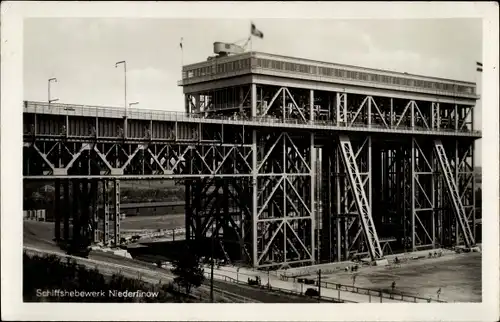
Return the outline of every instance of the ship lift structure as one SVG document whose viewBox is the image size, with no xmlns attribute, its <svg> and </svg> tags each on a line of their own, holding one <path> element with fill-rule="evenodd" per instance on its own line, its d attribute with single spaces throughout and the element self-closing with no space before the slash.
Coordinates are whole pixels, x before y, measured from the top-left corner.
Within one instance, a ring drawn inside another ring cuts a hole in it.
<svg viewBox="0 0 500 322">
<path fill-rule="evenodd" d="M 24 180 L 56 180 L 57 203 L 66 202 L 77 224 L 76 235 L 84 234 L 81 227 L 88 226 L 94 241 L 118 245 L 120 241 L 119 208 L 119 180 L 147 180 L 172 179 L 185 187 L 186 240 L 203 250 L 216 244 L 216 252 L 229 261 L 258 268 L 281 268 L 367 258 L 374 263 L 385 264 L 386 248 L 396 252 L 412 251 L 459 245 L 469 248 L 474 247 L 480 234 L 481 220 L 476 215 L 474 169 L 474 142 L 481 134 L 473 128 L 474 107 L 478 97 L 473 83 L 348 66 L 255 52 L 243 52 L 232 44 L 214 43 L 216 56 L 199 63 L 183 66 L 183 78 L 179 83 L 185 95 L 185 113 L 136 110 L 129 109 L 125 119 L 121 109 L 32 102 L 24 102 Z M 68 235 L 69 225 L 67 216 L 56 214 L 56 238 Z M 81 195 L 83 199 L 69 198 L 70 186 Z M 62 235 L 60 224 L 61 219 L 65 223 Z"/>
</svg>

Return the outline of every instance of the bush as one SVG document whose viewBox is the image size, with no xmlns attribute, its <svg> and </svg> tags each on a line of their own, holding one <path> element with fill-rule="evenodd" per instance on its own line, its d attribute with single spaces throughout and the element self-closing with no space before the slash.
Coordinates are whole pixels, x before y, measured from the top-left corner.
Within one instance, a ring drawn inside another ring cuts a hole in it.
<svg viewBox="0 0 500 322">
<path fill-rule="evenodd" d="M 183 252 L 180 253 L 176 259 L 172 263 L 174 268 L 170 271 L 177 276 L 174 280 L 179 286 L 185 288 L 187 294 L 189 295 L 192 287 L 199 287 L 203 282 L 205 278 L 204 275 L 204 270 L 199 256 L 188 247 L 186 246 Z"/>
<path fill-rule="evenodd" d="M 137 279 L 128 278 L 121 275 L 115 274 L 110 277 L 102 274 L 96 269 L 89 269 L 83 265 L 78 265 L 71 259 L 63 260 L 53 255 L 39 256 L 30 256 L 24 253 L 23 258 L 23 298 L 25 302 L 148 302 L 188 302 L 193 300 L 174 289 L 172 283 L 153 285 Z M 97 296 L 73 297 L 54 294 L 47 296 L 40 296 L 42 291 L 53 291 L 51 290 L 98 292 L 103 295 Z M 114 297 L 111 291 L 132 291 L 157 292 L 157 297 Z"/>
</svg>

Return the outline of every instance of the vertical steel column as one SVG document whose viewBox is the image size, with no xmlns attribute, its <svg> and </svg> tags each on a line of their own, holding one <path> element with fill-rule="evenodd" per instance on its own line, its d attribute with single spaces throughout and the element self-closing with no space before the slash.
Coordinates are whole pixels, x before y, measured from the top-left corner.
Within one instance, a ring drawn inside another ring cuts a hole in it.
<svg viewBox="0 0 500 322">
<path fill-rule="evenodd" d="M 474 141 L 471 145 L 471 150 L 472 148 L 471 155 L 471 159 L 472 177 L 473 175 L 472 182 L 472 211 L 473 231 L 473 236 L 475 241 L 477 242 L 477 238 L 476 236 L 477 232 L 476 215 L 476 196 L 475 171 L 474 150 L 475 152 L 474 146 L 475 142 Z M 472 110 L 471 115 L 473 112 Z"/>
<path fill-rule="evenodd" d="M 459 161 L 460 163 L 458 139 L 455 139 L 454 146 L 454 154 L 453 159 L 454 157 L 454 170 L 453 168 L 454 176 L 453 174 L 454 179 L 457 189 L 458 198 L 460 199 L 459 180 Z M 459 220 L 457 217 L 461 215 L 457 213 L 457 216 L 453 218 L 455 222 L 455 233 L 456 245 L 459 246 L 460 244 L 460 229 Z M 457 131 L 458 127 L 458 117 L 457 104 L 455 104 L 455 128 Z M 464 219 L 465 220 L 467 220 L 466 215 Z M 465 237 L 464 235 L 464 239 L 465 241 Z M 453 208 L 453 203 L 452 206 Z"/>
<path fill-rule="evenodd" d="M 91 183 L 91 188 L 92 208 L 93 220 L 92 224 L 93 232 L 93 239 L 94 243 L 96 243 L 100 242 L 99 237 L 99 218 L 98 201 L 99 181 L 97 180 L 92 180 Z"/>
<path fill-rule="evenodd" d="M 318 250 L 316 253 L 315 242 L 315 234 L 319 234 L 319 232 L 316 228 L 316 209 L 315 204 L 316 200 L 315 187 L 316 156 L 315 141 L 314 132 L 310 132 L 310 177 L 311 181 L 310 190 L 311 198 L 310 202 L 311 212 L 311 249 L 313 257 L 312 260 L 313 265 L 317 261 L 319 261 L 319 253 L 320 255 L 319 242 L 317 246 Z M 317 254 L 317 257 L 314 255 Z M 312 96 L 312 89 L 311 94 Z M 286 206 L 286 199 L 285 204 Z"/>
<path fill-rule="evenodd" d="M 105 180 L 104 183 L 103 191 L 104 199 L 103 197 L 104 203 L 104 229 L 103 244 L 105 245 L 109 245 L 110 241 L 109 228 L 109 222 L 113 200 L 111 193 L 111 181 L 109 180 Z"/>
<path fill-rule="evenodd" d="M 411 141 L 411 192 L 410 190 L 411 198 L 411 229 L 412 251 L 416 251 L 415 238 L 415 146 L 414 139 L 412 136 Z"/>
<path fill-rule="evenodd" d="M 436 176 L 434 168 L 435 169 L 436 160 L 434 154 L 431 149 L 430 155 L 429 153 L 432 174 L 431 175 L 431 198 L 432 206 L 431 204 L 432 209 L 431 213 L 432 227 L 432 248 L 436 248 L 436 203 L 435 182 L 435 178 Z"/>
<path fill-rule="evenodd" d="M 349 125 L 348 114 L 348 94 L 344 92 L 343 95 L 343 104 L 344 118 L 344 122 L 345 126 L 347 126 Z"/>
<path fill-rule="evenodd" d="M 127 109 L 128 108 L 126 105 L 125 110 L 125 115 L 123 117 L 123 134 L 124 138 L 130 137 L 129 136 L 128 126 L 128 122 Z"/>
<path fill-rule="evenodd" d="M 65 117 L 65 123 L 66 127 L 65 136 L 67 138 L 69 134 L 70 130 L 69 121 L 69 117 L 67 114 Z"/>
<path fill-rule="evenodd" d="M 114 189 L 115 191 L 114 196 L 115 210 L 114 208 L 115 216 L 115 225 L 114 238 L 115 246 L 118 246 L 120 243 L 120 180 L 115 180 L 114 183 Z"/>
<path fill-rule="evenodd" d="M 71 210 L 70 209 L 70 180 L 65 178 L 64 183 L 64 188 L 63 186 L 64 192 L 64 207 L 65 211 L 63 213 L 63 220 L 64 224 L 63 233 L 64 239 L 67 243 L 69 240 L 69 218 Z"/>
<path fill-rule="evenodd" d="M 367 185 L 368 183 L 367 191 L 368 189 L 368 193 L 369 215 L 372 219 L 373 217 L 373 199 L 372 195 L 373 191 L 372 186 L 373 179 L 372 162 L 372 137 L 368 135 L 367 139 L 368 149 L 367 151 L 368 155 L 368 166 L 367 170 L 368 174 L 368 180 Z"/>
<path fill-rule="evenodd" d="M 437 104 L 436 102 L 432 102 L 431 105 L 431 130 L 437 130 Z"/>
<path fill-rule="evenodd" d="M 348 200 L 349 195 L 348 191 L 349 179 L 347 178 L 348 174 L 348 170 L 347 169 L 348 165 L 344 161 L 343 176 L 343 180 L 342 184 L 344 188 L 343 192 L 343 204 L 341 209 L 342 217 L 341 217 L 343 224 L 342 230 L 344 245 L 344 260 L 349 260 L 349 222 L 350 218 L 348 214 L 350 209 L 349 208 L 349 198 Z M 343 161 L 340 148 L 339 149 L 339 163 L 341 158 Z M 345 117 L 347 121 L 347 113 Z"/>
<path fill-rule="evenodd" d="M 332 259 L 332 254 L 333 250 L 332 245 L 332 195 L 333 194 L 331 180 L 332 165 L 331 162 L 331 154 L 332 150 L 330 145 L 324 145 L 321 150 L 321 154 L 319 159 L 321 163 L 321 169 L 320 180 L 316 180 L 322 189 L 320 192 L 317 200 L 322 202 L 321 212 L 318 217 L 322 222 L 321 233 L 321 249 L 319 261 L 322 262 L 326 261 L 331 263 Z"/>
<path fill-rule="evenodd" d="M 341 207 L 341 198 L 342 198 L 341 194 L 340 169 L 340 152 L 338 147 L 336 147 L 334 152 L 335 152 L 335 176 L 336 208 L 336 234 L 337 252 L 336 257 L 339 262 L 342 260 L 342 244 L 341 223 L 340 214 L 342 210 Z"/>
<path fill-rule="evenodd" d="M 287 168 L 286 159 L 287 154 L 286 147 L 286 135 L 283 135 L 282 140 L 283 147 L 282 154 L 282 176 L 285 176 L 285 180 L 282 181 L 283 187 L 283 219 L 284 223 L 283 228 L 283 246 L 284 258 L 283 262 L 286 263 L 287 261 L 287 236 L 286 232 L 287 216 L 287 209 L 286 205 L 287 193 L 286 188 L 287 190 L 286 177 Z M 285 102 L 285 91 L 283 88 L 283 107 Z M 314 247 L 312 251 L 314 254 Z"/>
<path fill-rule="evenodd" d="M 438 209 L 437 212 L 437 238 L 440 245 L 444 245 L 444 236 L 443 213 L 443 206 L 444 208 L 443 197 L 444 190 L 442 183 L 442 179 L 438 169 L 439 169 L 438 161 L 435 156 L 434 160 L 435 160 L 434 168 L 436 184 L 436 190 L 435 192 L 437 196 L 436 199 L 436 204 Z"/>
<path fill-rule="evenodd" d="M 392 128 L 394 124 L 394 118 L 393 103 L 393 99 L 391 96 L 390 101 L 390 128 Z"/>
<path fill-rule="evenodd" d="M 251 117 L 253 118 L 257 116 L 257 93 L 256 84 L 254 83 L 252 84 L 251 85 Z M 261 110 L 262 108 L 262 96 L 261 98 Z"/>
<path fill-rule="evenodd" d="M 311 89 L 310 92 L 310 107 L 309 105 L 310 113 L 310 118 L 311 124 L 314 120 L 314 90 Z"/>
<path fill-rule="evenodd" d="M 186 94 L 185 93 L 184 98 L 185 111 L 187 114 L 191 114 L 191 106 L 189 101 L 190 99 L 189 100 L 189 96 L 190 95 Z"/>
<path fill-rule="evenodd" d="M 35 104 L 34 121 L 33 119 L 34 124 L 33 131 L 34 131 L 33 136 L 36 136 L 38 132 L 38 122 L 37 117 L 36 106 Z"/>
<path fill-rule="evenodd" d="M 229 227 L 228 226 L 228 222 L 231 215 L 229 212 L 229 186 L 227 178 L 222 178 L 222 196 L 223 210 L 222 223 L 221 225 L 223 229 L 222 234 L 220 241 L 222 251 L 225 256 L 227 261 L 230 263 L 230 257 L 226 251 L 224 242 L 227 240 L 228 236 Z"/>
<path fill-rule="evenodd" d="M 55 238 L 56 242 L 60 241 L 61 225 L 61 207 L 60 203 L 61 193 L 60 187 L 61 189 L 61 184 L 60 179 L 56 179 L 55 182 L 55 198 L 54 196 L 55 204 L 54 210 L 55 231 Z"/>
<path fill-rule="evenodd" d="M 341 116 L 341 95 L 338 91 L 336 94 L 336 106 L 335 104 L 336 110 L 336 125 L 339 126 L 340 126 Z"/>
<path fill-rule="evenodd" d="M 192 193 L 191 191 L 192 183 L 190 179 L 185 179 L 185 238 L 188 243 L 190 242 L 191 238 L 191 233 L 192 225 L 191 227 L 192 214 L 191 199 Z"/>
<path fill-rule="evenodd" d="M 407 239 L 407 224 L 408 202 L 408 192 L 407 171 L 412 171 L 408 169 L 407 155 L 406 154 L 405 147 L 402 146 L 397 149 L 396 157 L 400 166 L 402 171 L 398 171 L 396 175 L 396 180 L 401 191 L 401 185 L 403 194 L 398 193 L 400 203 L 403 216 L 402 224 L 403 228 L 404 251 L 406 252 L 408 244 Z"/>
<path fill-rule="evenodd" d="M 83 240 L 86 244 L 91 242 L 91 235 L 90 237 L 91 232 L 90 218 L 90 212 L 91 200 L 89 190 L 89 179 L 82 179 L 81 202 L 81 207 L 82 211 L 81 215 L 81 219 L 80 221 L 83 234 Z"/>
<path fill-rule="evenodd" d="M 372 97 L 370 96 L 368 96 L 367 105 L 367 125 L 369 126 L 371 125 L 372 115 L 371 111 L 372 101 Z"/>
<path fill-rule="evenodd" d="M 96 140 L 99 136 L 99 118 L 100 117 L 96 116 L 95 121 L 95 133 L 94 133 Z"/>
<path fill-rule="evenodd" d="M 240 107 L 239 112 L 242 113 L 243 113 L 244 109 L 244 98 L 245 100 L 243 88 L 242 86 L 239 86 L 239 102 L 238 106 Z"/>
<path fill-rule="evenodd" d="M 257 231 L 258 209 L 258 187 L 257 174 L 258 170 L 257 153 L 257 130 L 253 129 L 252 132 L 252 185 L 253 189 L 252 196 L 252 226 L 253 224 L 252 232 L 253 236 L 252 241 L 252 254 L 253 266 L 257 267 L 258 263 L 257 248 Z M 252 106 L 254 106 L 253 94 L 255 90 L 252 90 Z"/>
<path fill-rule="evenodd" d="M 414 128 L 415 126 L 415 102 L 413 101 L 410 102 L 411 106 L 411 128 Z"/>
<path fill-rule="evenodd" d="M 438 130 L 440 129 L 441 117 L 440 107 L 440 103 L 436 103 L 436 125 L 437 125 L 436 129 Z"/>
<path fill-rule="evenodd" d="M 285 121 L 286 117 L 286 91 L 284 87 L 282 89 L 282 118 L 283 122 Z"/>
<path fill-rule="evenodd" d="M 200 98 L 200 94 L 198 93 L 194 95 L 195 101 L 195 111 L 196 113 L 200 113 L 201 115 L 201 109 Z M 205 109 L 204 107 L 204 111 L 205 113 Z"/>
<path fill-rule="evenodd" d="M 80 200 L 81 196 L 80 191 L 80 180 L 74 180 L 73 183 L 72 209 L 73 219 L 72 224 L 73 222 L 73 236 L 72 241 L 73 245 L 77 246 L 80 241 L 80 209 L 81 211 L 80 204 Z"/>
</svg>

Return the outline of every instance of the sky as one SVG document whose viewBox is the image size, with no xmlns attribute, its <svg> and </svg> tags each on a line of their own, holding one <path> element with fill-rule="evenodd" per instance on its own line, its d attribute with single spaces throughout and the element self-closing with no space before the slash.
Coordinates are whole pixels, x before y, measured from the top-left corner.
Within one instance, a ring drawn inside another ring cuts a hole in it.
<svg viewBox="0 0 500 322">
<path fill-rule="evenodd" d="M 182 19 L 160 18 L 27 18 L 24 22 L 24 100 L 47 101 L 47 80 L 55 76 L 59 81 L 51 86 L 52 98 L 58 98 L 60 103 L 66 103 L 109 106 L 124 106 L 124 74 L 122 65 L 115 69 L 115 62 L 127 60 L 127 102 L 139 102 L 136 108 L 175 111 L 184 111 L 182 89 L 176 83 L 181 77 L 181 65 L 203 61 L 211 55 L 214 41 L 235 42 L 248 38 L 250 26 L 250 19 Z M 252 19 L 258 29 L 264 33 L 264 39 L 253 39 L 252 49 L 258 51 L 317 60 L 468 81 L 478 82 L 475 63 L 482 58 L 482 25 L 480 19 L 447 19 L 354 20 L 324 19 Z M 481 126 L 480 101 L 475 116 L 477 129 Z M 183 37 L 183 52 L 178 44 Z"/>
</svg>

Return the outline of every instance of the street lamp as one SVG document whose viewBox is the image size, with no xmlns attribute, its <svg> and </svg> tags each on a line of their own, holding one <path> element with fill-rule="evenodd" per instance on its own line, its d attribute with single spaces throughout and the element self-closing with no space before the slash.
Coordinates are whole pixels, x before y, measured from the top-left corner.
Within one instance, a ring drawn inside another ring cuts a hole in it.
<svg viewBox="0 0 500 322">
<path fill-rule="evenodd" d="M 211 241 L 211 265 L 210 284 L 210 295 L 211 303 L 214 303 L 214 284 L 213 286 L 214 278 L 213 276 L 214 272 L 214 232 L 215 228 L 216 227 L 212 226 Z"/>
<path fill-rule="evenodd" d="M 140 104 L 138 103 L 140 102 L 131 102 L 133 103 L 129 103 L 129 108 L 131 108 L 131 106 L 136 105 Z"/>
<path fill-rule="evenodd" d="M 49 105 L 50 103 L 58 101 L 58 99 L 53 99 L 52 101 L 51 96 L 51 83 L 53 82 L 57 82 L 57 78 L 52 78 L 48 79 L 48 101 Z"/>
<path fill-rule="evenodd" d="M 124 68 L 124 99 L 125 115 L 126 118 L 127 114 L 127 80 L 126 73 L 127 75 L 126 61 L 120 61 L 114 64 L 116 69 L 119 66 L 117 65 L 123 64 Z"/>
</svg>

